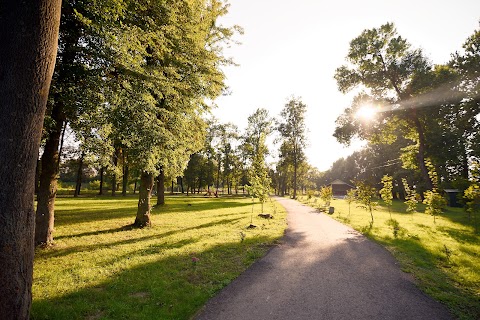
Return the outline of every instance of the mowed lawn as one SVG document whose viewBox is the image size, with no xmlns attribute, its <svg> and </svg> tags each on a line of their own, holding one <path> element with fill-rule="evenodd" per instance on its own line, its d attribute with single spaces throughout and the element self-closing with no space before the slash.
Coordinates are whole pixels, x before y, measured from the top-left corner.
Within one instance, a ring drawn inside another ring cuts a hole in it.
<svg viewBox="0 0 480 320">
<path fill-rule="evenodd" d="M 390 222 L 390 215 L 387 207 L 381 205 L 373 212 L 374 220 L 373 228 L 369 228 L 370 214 L 353 203 L 349 206 L 345 200 L 336 199 L 330 204 L 336 208 L 332 217 L 352 227 L 386 247 L 400 262 L 403 270 L 414 275 L 420 288 L 429 295 L 445 304 L 458 319 L 469 319 L 476 320 L 480 319 L 480 235 L 474 232 L 473 221 L 462 208 L 447 208 L 443 214 L 436 217 L 436 224 L 433 217 L 424 213 L 425 205 L 418 205 L 418 213 L 405 213 L 406 205 L 400 201 L 394 201 L 392 212 L 392 218 L 398 222 L 396 226 Z M 317 198 L 308 199 L 305 195 L 299 200 L 315 207 L 321 205 L 321 200 Z"/>
<path fill-rule="evenodd" d="M 238 197 L 210 198 L 178 196 L 167 197 L 165 206 L 154 208 L 152 214 L 153 226 L 142 229 L 132 229 L 127 226 L 134 222 L 137 200 L 135 196 L 118 197 L 58 198 L 56 202 L 55 229 L 55 246 L 36 250 L 34 271 L 32 319 L 188 319 L 200 309 L 206 301 L 235 278 L 257 259 L 263 256 L 282 236 L 286 227 L 286 211 L 279 205 L 269 201 L 265 206 L 264 212 L 274 214 L 275 219 L 267 220 L 257 217 L 261 208 L 257 202 L 254 206 L 253 223 L 258 228 L 248 229 L 252 215 L 252 202 L 250 198 Z"/>
</svg>

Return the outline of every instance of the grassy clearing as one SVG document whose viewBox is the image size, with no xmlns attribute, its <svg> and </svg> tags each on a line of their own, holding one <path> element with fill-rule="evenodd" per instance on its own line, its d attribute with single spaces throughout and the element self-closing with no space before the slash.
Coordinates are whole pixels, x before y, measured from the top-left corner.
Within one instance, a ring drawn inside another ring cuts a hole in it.
<svg viewBox="0 0 480 320">
<path fill-rule="evenodd" d="M 392 212 L 392 222 L 387 207 L 381 205 L 374 212 L 374 221 L 373 228 L 369 229 L 370 214 L 352 203 L 350 209 L 346 201 L 335 199 L 331 205 L 335 207 L 335 212 L 332 217 L 347 224 L 388 248 L 401 263 L 403 270 L 413 274 L 418 280 L 418 285 L 424 292 L 445 304 L 459 319 L 480 319 L 480 236 L 473 233 L 474 229 L 465 212 L 459 208 L 448 208 L 442 215 L 437 217 L 435 224 L 433 217 L 424 213 L 424 206 L 419 204 L 419 213 L 409 214 L 405 213 L 406 206 L 401 201 L 394 201 Z M 317 198 L 308 199 L 305 195 L 299 200 L 313 206 L 317 206 L 322 202 Z"/>
<path fill-rule="evenodd" d="M 250 223 L 252 208 L 250 199 L 238 197 L 229 197 L 214 199 L 178 196 L 167 197 L 167 205 L 153 210 L 153 226 L 145 229 L 130 229 L 125 227 L 133 222 L 137 203 L 137 197 L 59 198 L 56 203 L 55 247 L 36 250 L 34 273 L 32 319 L 188 319 L 211 297 L 235 278 L 257 259 L 265 254 L 269 247 L 283 235 L 286 226 L 285 211 L 279 204 L 266 203 L 265 212 L 272 213 L 276 210 L 275 219 L 266 220 L 256 217 L 260 210 L 260 205 L 256 204 L 253 219 L 256 229 L 245 229 Z"/>
</svg>

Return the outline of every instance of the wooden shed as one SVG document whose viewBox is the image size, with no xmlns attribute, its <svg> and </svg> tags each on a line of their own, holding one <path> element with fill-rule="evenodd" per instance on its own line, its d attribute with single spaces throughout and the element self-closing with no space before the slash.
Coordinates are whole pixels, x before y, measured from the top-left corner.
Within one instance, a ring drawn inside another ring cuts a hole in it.
<svg viewBox="0 0 480 320">
<path fill-rule="evenodd" d="M 334 197 L 342 197 L 346 196 L 348 190 L 354 189 L 355 187 L 341 180 L 337 179 L 328 184 L 332 187 L 332 192 Z"/>
</svg>

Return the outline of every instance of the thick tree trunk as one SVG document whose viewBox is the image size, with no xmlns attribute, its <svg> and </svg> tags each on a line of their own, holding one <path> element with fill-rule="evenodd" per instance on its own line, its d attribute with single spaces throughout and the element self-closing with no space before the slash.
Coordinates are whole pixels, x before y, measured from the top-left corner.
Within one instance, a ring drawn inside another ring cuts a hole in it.
<svg viewBox="0 0 480 320">
<path fill-rule="evenodd" d="M 181 193 L 184 194 L 184 188 L 183 181 L 183 177 L 180 177 L 179 180 L 180 181 Z"/>
<path fill-rule="evenodd" d="M 111 196 L 116 196 L 116 184 L 117 186 L 116 179 L 116 175 L 117 174 L 113 173 L 111 179 Z"/>
<path fill-rule="evenodd" d="M 117 168 L 120 151 L 121 150 L 117 147 L 116 146 L 115 151 L 112 160 L 114 168 L 115 171 L 113 172 L 112 177 L 112 183 L 111 196 L 116 196 L 117 186 L 117 181 L 116 168 Z"/>
<path fill-rule="evenodd" d="M 467 153 L 464 148 L 464 154 L 462 160 L 462 165 L 461 176 L 466 180 L 468 180 L 469 176 L 469 163 L 468 158 L 469 158 Z"/>
<path fill-rule="evenodd" d="M 50 115 L 54 125 L 48 129 L 47 135 L 47 139 L 42 158 L 42 168 L 40 178 L 40 184 L 37 199 L 37 205 L 35 235 L 35 241 L 36 245 L 52 243 L 53 239 L 54 215 L 54 204 L 56 195 L 58 174 L 60 162 L 60 151 L 59 145 L 61 145 L 66 126 L 65 105 L 60 92 L 54 92 L 54 100 Z M 74 30 L 74 32 L 68 33 L 63 37 L 64 47 L 61 52 L 62 56 L 62 62 L 58 67 L 58 78 L 55 80 L 63 85 L 68 85 L 71 80 L 71 67 L 74 63 L 78 52 L 76 46 L 81 35 L 74 14 L 72 7 L 67 4 L 62 8 L 66 13 L 63 17 L 66 22 L 64 26 L 66 30 Z"/>
<path fill-rule="evenodd" d="M 104 174 L 105 168 L 103 167 L 101 167 L 100 176 L 100 182 L 99 191 L 98 195 L 103 195 L 103 188 L 104 178 Z"/>
<path fill-rule="evenodd" d="M 174 192 L 174 182 L 172 179 L 171 186 L 171 193 L 173 196 Z"/>
<path fill-rule="evenodd" d="M 159 171 L 161 172 L 160 173 L 157 178 L 157 205 L 164 205 L 165 203 L 165 187 L 164 182 L 165 184 L 165 178 L 163 169 Z"/>
<path fill-rule="evenodd" d="M 64 140 L 67 124 L 67 123 L 68 122 L 64 121 L 61 135 L 59 151 L 58 150 L 59 156 L 59 161 L 57 163 L 57 171 L 59 171 L 60 165 L 60 160 L 62 155 Z"/>
<path fill-rule="evenodd" d="M 40 172 L 40 168 L 41 164 L 39 156 L 38 155 L 36 163 L 35 178 L 34 193 L 37 194 L 38 194 L 39 186 Z"/>
<path fill-rule="evenodd" d="M 140 182 L 139 195 L 138 207 L 135 221 L 134 226 L 142 228 L 143 227 L 151 225 L 150 215 L 151 207 L 151 202 L 150 204 L 152 190 L 154 185 L 154 181 L 153 174 L 145 172 L 143 172 L 141 176 Z"/>
<path fill-rule="evenodd" d="M 45 144 L 44 151 L 41 160 L 41 169 L 39 191 L 37 197 L 36 223 L 35 230 L 35 245 L 47 245 L 53 243 L 54 215 L 54 210 L 57 187 L 57 182 L 59 163 L 59 148 L 61 135 L 65 118 L 62 109 L 64 108 L 59 104 L 54 104 L 50 117 L 55 121 L 55 126 L 51 128 Z"/>
<path fill-rule="evenodd" d="M 80 194 L 83 176 L 83 162 L 84 156 L 83 153 L 79 159 L 79 165 L 77 173 L 76 184 L 74 195 L 74 197 L 78 197 Z"/>
<path fill-rule="evenodd" d="M 412 117 L 414 121 L 417 131 L 419 138 L 419 151 L 417 157 L 418 162 L 422 177 L 428 190 L 433 190 L 433 184 L 430 178 L 425 162 L 426 144 L 424 131 L 419 119 L 417 115 L 415 110 Z"/>
<path fill-rule="evenodd" d="M 7 320 L 11 319 L 20 320 L 29 319 L 33 267 L 35 214 L 33 209 L 35 170 L 49 89 L 54 66 L 57 47 L 61 2 L 57 0 L 39 0 L 27 4 L 12 0 L 2 0 L 0 14 L 0 182 L 0 319 Z"/>
</svg>

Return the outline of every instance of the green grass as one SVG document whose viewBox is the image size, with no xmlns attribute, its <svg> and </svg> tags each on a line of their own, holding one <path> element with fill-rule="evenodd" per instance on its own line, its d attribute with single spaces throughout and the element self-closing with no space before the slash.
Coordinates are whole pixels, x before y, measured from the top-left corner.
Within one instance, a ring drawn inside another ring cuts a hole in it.
<svg viewBox="0 0 480 320">
<path fill-rule="evenodd" d="M 458 319 L 480 319 L 480 236 L 474 233 L 474 228 L 467 215 L 461 208 L 447 208 L 441 216 L 437 216 L 435 224 L 433 217 L 424 213 L 425 205 L 418 205 L 420 212 L 412 214 L 405 213 L 406 206 L 400 201 L 394 201 L 392 212 L 392 222 L 387 207 L 381 206 L 373 212 L 374 218 L 373 228 L 369 228 L 370 214 L 363 209 L 357 208 L 355 203 L 351 203 L 350 212 L 346 200 L 332 200 L 332 204 L 335 208 L 335 212 L 332 217 L 352 227 L 386 247 L 397 259 L 401 264 L 403 270 L 414 275 L 420 288 L 426 293 L 446 305 Z M 321 204 L 321 200 L 313 198 L 309 200 L 305 195 L 298 200 L 316 207 Z M 393 228 L 397 225 L 395 233 Z"/>
<path fill-rule="evenodd" d="M 167 197 L 165 206 L 154 208 L 152 213 L 153 227 L 141 229 L 133 229 L 126 227 L 134 221 L 137 203 L 137 197 L 116 197 L 58 198 L 56 204 L 55 231 L 55 246 L 36 250 L 34 268 L 32 319 L 188 319 L 202 307 L 206 301 L 235 278 L 257 259 L 265 254 L 268 250 L 283 234 L 286 226 L 285 211 L 279 204 L 266 203 L 265 212 L 272 213 L 276 210 L 275 219 L 266 220 L 256 217 L 260 210 L 259 203 L 254 206 L 253 224 L 258 226 L 254 229 L 245 228 L 250 224 L 252 207 L 250 198 L 232 197 L 208 199 L 197 197 L 174 196 Z"/>
</svg>

